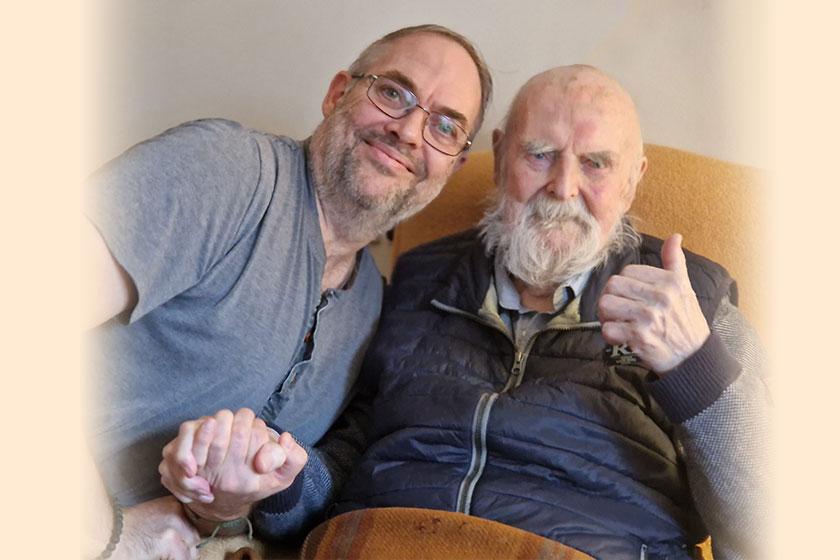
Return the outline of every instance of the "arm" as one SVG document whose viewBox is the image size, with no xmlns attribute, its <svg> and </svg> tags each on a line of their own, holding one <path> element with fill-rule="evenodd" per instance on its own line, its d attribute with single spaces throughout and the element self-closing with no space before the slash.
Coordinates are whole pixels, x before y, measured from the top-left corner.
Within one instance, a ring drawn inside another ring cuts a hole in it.
<svg viewBox="0 0 840 560">
<path fill-rule="evenodd" d="M 110 543 L 115 541 L 116 545 L 110 557 L 113 560 L 152 560 L 164 557 L 176 560 L 189 560 L 195 557 L 199 537 L 185 517 L 181 505 L 171 497 L 156 499 L 122 510 L 122 528 L 114 526 L 115 519 L 113 506 L 92 459 L 87 455 L 82 457 L 83 476 L 85 486 L 86 506 L 83 519 L 85 524 L 82 536 L 82 550 L 84 558 L 93 558 L 102 553 Z"/>
<path fill-rule="evenodd" d="M 762 546 L 767 538 L 764 522 L 767 514 L 766 499 L 769 487 L 768 441 L 770 429 L 770 396 L 763 376 L 764 370 L 757 335 L 730 301 L 724 300 L 718 309 L 711 328 L 716 338 L 699 350 L 696 356 L 669 374 L 670 379 L 651 390 L 676 424 L 676 438 L 686 464 L 690 487 L 696 506 L 712 536 L 712 546 L 716 560 L 764 557 Z M 713 400 L 708 397 L 709 386 L 726 386 Z M 691 379 L 705 379 L 702 387 L 691 383 Z"/>
<path fill-rule="evenodd" d="M 82 239 L 86 274 L 84 289 L 87 326 L 95 326 L 123 312 L 126 323 L 133 322 L 196 284 L 238 240 L 240 233 L 257 215 L 270 191 L 259 187 L 263 171 L 270 175 L 262 155 L 267 146 L 257 141 L 243 127 L 224 121 L 206 120 L 184 124 L 134 146 L 93 173 L 86 181 L 83 197 Z"/>
<path fill-rule="evenodd" d="M 135 320 L 193 285 L 233 243 L 253 199 L 261 167 L 252 164 L 259 161 L 259 146 L 237 127 L 214 120 L 179 127 L 138 145 L 104 166 L 88 179 L 80 234 L 85 272 L 82 293 L 84 327 L 93 327 L 116 317 Z M 97 482 L 96 495 L 106 497 L 91 503 L 97 517 L 110 522 L 111 508 L 101 480 L 95 470 L 93 476 Z M 141 504 L 138 511 L 154 516 L 154 507 Z M 135 508 L 126 509 L 126 532 L 130 527 L 129 521 Z M 148 527 L 154 532 L 155 519 L 148 518 Z M 169 515 L 161 510 L 161 519 Z M 121 489 L 111 488 L 117 495 Z"/>
<path fill-rule="evenodd" d="M 83 328 L 92 328 L 133 307 L 137 300 L 137 293 L 135 285 L 129 275 L 113 256 L 100 233 L 89 220 L 82 218 L 82 249 L 87 262 L 85 267 L 86 277 L 83 283 L 83 297 L 85 313 Z"/>
<path fill-rule="evenodd" d="M 609 280 L 598 303 L 603 335 L 608 342 L 628 344 L 642 361 L 660 377 L 649 385 L 651 393 L 675 425 L 676 444 L 685 460 L 690 489 L 697 509 L 711 533 L 715 559 L 761 557 L 759 545 L 766 537 L 762 524 L 767 486 L 767 443 L 769 398 L 761 373 L 757 337 L 728 299 L 720 303 L 710 329 L 692 290 L 679 237 L 675 235 L 665 241 L 662 248 L 663 269 L 632 264 Z"/>
<path fill-rule="evenodd" d="M 169 558 L 187 560 L 194 557 L 199 538 L 197 533 L 186 518 L 180 504 L 170 497 L 148 501 L 122 510 L 122 528 L 115 526 L 114 505 L 110 500 L 104 484 L 89 453 L 82 456 L 85 473 L 87 504 L 85 515 L 86 524 L 82 537 L 85 558 L 92 558 L 103 552 L 116 539 L 115 546 L 110 557 L 114 560 Z M 83 297 L 86 302 L 83 328 L 94 327 L 133 307 L 137 299 L 136 289 L 130 277 L 114 258 L 101 235 L 89 221 L 83 218 L 81 234 L 86 265 L 86 277 L 83 286 Z"/>
<path fill-rule="evenodd" d="M 302 539 L 312 527 L 325 519 L 327 508 L 332 504 L 355 463 L 366 448 L 368 427 L 370 423 L 372 395 L 359 392 L 331 429 L 314 448 L 307 448 L 309 460 L 295 483 L 288 489 L 264 500 L 255 507 L 253 517 L 256 527 L 269 538 L 290 540 Z"/>
<path fill-rule="evenodd" d="M 89 497 L 88 501 L 83 501 L 84 506 L 83 517 L 82 552 L 84 558 L 93 558 L 106 548 L 113 530 L 113 512 L 111 503 L 107 492 L 90 455 L 85 454 L 81 457 L 83 470 L 82 477 L 84 495 Z"/>
<path fill-rule="evenodd" d="M 194 557 L 199 539 L 198 534 L 186 518 L 180 504 L 170 497 L 148 501 L 122 510 L 122 528 L 115 526 L 114 505 L 110 500 L 104 484 L 89 453 L 82 457 L 87 488 L 85 494 L 88 498 L 85 514 L 86 525 L 83 534 L 84 557 L 92 558 L 103 552 L 109 544 L 116 539 L 116 545 L 110 557 L 114 560 L 169 558 L 187 560 Z M 112 255 L 101 235 L 87 219 L 82 219 L 82 239 L 84 255 L 86 259 L 86 277 L 83 286 L 83 296 L 87 304 L 85 308 L 84 328 L 94 327 L 133 307 L 137 299 L 136 287 L 130 277 Z"/>
</svg>

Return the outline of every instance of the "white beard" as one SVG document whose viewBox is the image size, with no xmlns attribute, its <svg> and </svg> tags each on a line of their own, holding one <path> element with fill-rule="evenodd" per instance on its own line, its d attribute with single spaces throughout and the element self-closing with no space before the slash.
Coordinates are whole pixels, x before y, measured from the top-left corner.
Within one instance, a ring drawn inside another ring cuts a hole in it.
<svg viewBox="0 0 840 560">
<path fill-rule="evenodd" d="M 499 199 L 489 210 L 481 222 L 481 235 L 488 254 L 495 250 L 497 259 L 514 276 L 536 290 L 552 290 L 565 283 L 571 278 L 604 263 L 611 254 L 639 243 L 639 236 L 628 222 L 620 219 L 603 243 L 599 223 L 588 211 L 580 197 L 576 197 L 570 202 L 559 202 L 542 193 L 534 197 L 523 207 L 517 207 L 501 185 Z"/>
</svg>

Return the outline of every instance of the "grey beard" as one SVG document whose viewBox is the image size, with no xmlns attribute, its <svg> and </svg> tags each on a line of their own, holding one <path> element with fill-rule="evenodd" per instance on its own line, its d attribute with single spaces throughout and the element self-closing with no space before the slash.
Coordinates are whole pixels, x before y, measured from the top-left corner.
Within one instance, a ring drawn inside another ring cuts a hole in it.
<svg viewBox="0 0 840 560">
<path fill-rule="evenodd" d="M 393 228 L 396 224 L 418 211 L 422 207 L 416 204 L 417 186 L 426 176 L 425 166 L 421 163 L 418 167 L 418 179 L 407 188 L 394 193 L 383 200 L 374 198 L 365 194 L 360 183 L 360 160 L 353 157 L 353 150 L 364 141 L 361 133 L 350 133 L 343 112 L 340 108 L 325 119 L 316 130 L 310 142 L 310 171 L 316 182 L 316 189 L 322 208 L 337 236 L 344 240 L 366 243 Z M 380 137 L 380 141 L 389 141 Z"/>
<path fill-rule="evenodd" d="M 495 251 L 497 260 L 513 275 L 532 287 L 541 290 L 555 289 L 577 275 L 604 264 L 610 255 L 638 245 L 640 238 L 628 219 L 620 219 L 609 235 L 606 243 L 601 244 L 599 223 L 590 214 L 579 197 L 568 203 L 558 203 L 541 194 L 521 209 L 513 224 L 509 225 L 507 216 L 513 211 L 509 197 L 503 192 L 485 215 L 480 224 L 480 234 L 488 255 Z M 541 235 L 555 228 L 566 228 L 571 235 L 574 228 L 578 240 L 574 245 L 560 249 L 548 246 Z"/>
</svg>

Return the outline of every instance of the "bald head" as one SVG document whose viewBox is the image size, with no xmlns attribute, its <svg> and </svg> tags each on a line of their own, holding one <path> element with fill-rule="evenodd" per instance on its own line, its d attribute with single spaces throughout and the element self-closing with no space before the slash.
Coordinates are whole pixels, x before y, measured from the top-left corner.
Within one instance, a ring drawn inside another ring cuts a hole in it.
<svg viewBox="0 0 840 560">
<path fill-rule="evenodd" d="M 604 118 L 609 126 L 623 133 L 623 147 L 635 157 L 641 157 L 643 152 L 641 130 L 635 105 L 629 94 L 619 83 L 596 68 L 588 65 L 573 65 L 553 68 L 536 75 L 525 83 L 516 95 L 505 119 L 504 128 L 506 133 L 511 131 L 512 127 L 524 126 L 529 119 L 540 118 L 546 114 L 540 108 L 549 109 L 554 108 L 570 116 L 583 110 L 596 112 Z"/>
</svg>

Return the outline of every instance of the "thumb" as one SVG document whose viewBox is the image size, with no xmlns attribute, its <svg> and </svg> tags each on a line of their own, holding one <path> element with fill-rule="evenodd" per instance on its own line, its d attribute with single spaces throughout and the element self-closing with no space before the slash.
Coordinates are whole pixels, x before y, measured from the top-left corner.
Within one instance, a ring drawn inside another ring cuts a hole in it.
<svg viewBox="0 0 840 560">
<path fill-rule="evenodd" d="M 681 234 L 675 233 L 665 240 L 662 246 L 661 255 L 664 270 L 681 273 L 687 275 L 686 262 L 685 256 L 681 246 L 682 238 Z"/>
<path fill-rule="evenodd" d="M 281 468 L 285 464 L 287 457 L 286 452 L 278 442 L 267 442 L 260 447 L 255 455 L 253 464 L 255 472 L 263 475 Z"/>
<path fill-rule="evenodd" d="M 286 432 L 281 437 L 281 442 L 286 450 L 287 458 L 281 469 L 277 470 L 275 474 L 279 477 L 285 479 L 290 483 L 294 480 L 303 468 L 308 459 L 308 454 L 305 449 L 298 444 L 291 435 Z"/>
</svg>

